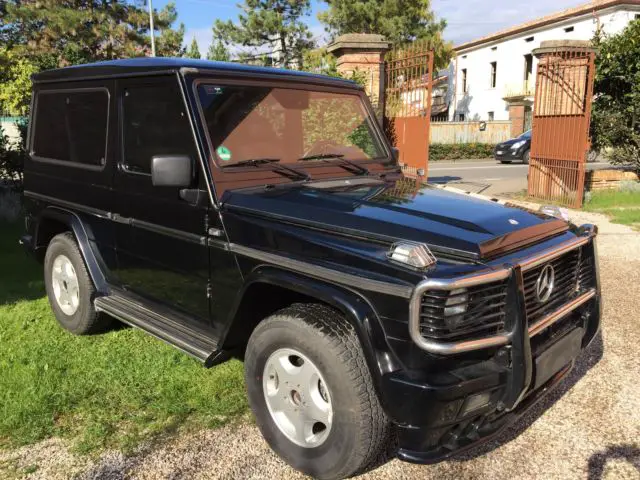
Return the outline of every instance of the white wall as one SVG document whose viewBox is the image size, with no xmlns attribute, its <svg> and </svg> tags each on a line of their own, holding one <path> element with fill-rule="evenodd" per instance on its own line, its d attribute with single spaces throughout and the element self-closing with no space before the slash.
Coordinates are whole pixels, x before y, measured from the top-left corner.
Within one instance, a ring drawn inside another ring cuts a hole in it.
<svg viewBox="0 0 640 480">
<path fill-rule="evenodd" d="M 592 40 L 599 22 L 606 34 L 615 34 L 624 29 L 640 12 L 640 7 L 625 6 L 607 9 L 597 12 L 597 16 L 587 15 L 577 17 L 496 41 L 477 46 L 465 51 L 458 52 L 457 58 L 453 60 L 456 79 L 451 81 L 451 91 L 454 91 L 453 82 L 457 80 L 457 86 L 449 114 L 451 120 L 457 119 L 457 113 L 463 113 L 466 120 L 488 120 L 488 112 L 493 111 L 495 120 L 509 120 L 507 105 L 503 98 L 509 88 L 524 85 L 525 55 L 540 47 L 541 42 L 547 40 Z M 497 75 L 496 88 L 490 88 L 490 62 L 497 62 Z M 462 71 L 467 68 L 467 94 L 462 93 Z M 534 85 L 537 60 L 534 56 L 532 81 Z M 573 32 L 564 32 L 566 27 L 574 27 Z M 530 37 L 534 37 L 533 41 L 524 41 Z"/>
<path fill-rule="evenodd" d="M 8 139 L 10 143 L 15 143 L 20 141 L 20 132 L 17 126 L 14 121 L 10 121 L 0 120 L 0 128 L 2 132 Z"/>
</svg>

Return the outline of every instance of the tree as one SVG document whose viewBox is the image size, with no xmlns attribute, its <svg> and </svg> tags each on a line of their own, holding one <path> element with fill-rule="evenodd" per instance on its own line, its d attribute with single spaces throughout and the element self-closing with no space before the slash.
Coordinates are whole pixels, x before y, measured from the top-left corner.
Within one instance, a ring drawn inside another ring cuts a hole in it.
<svg viewBox="0 0 640 480">
<path fill-rule="evenodd" d="M 2 6 L 4 10 L 0 26 L 6 44 L 18 55 L 25 57 L 40 68 L 50 68 L 94 61 L 145 55 L 150 51 L 149 17 L 143 0 L 5 0 Z M 154 22 L 158 35 L 157 47 L 160 55 L 181 55 L 184 30 L 183 24 L 177 29 L 171 28 L 177 17 L 175 4 L 169 3 L 162 10 L 154 12 Z"/>
<path fill-rule="evenodd" d="M 10 113 L 11 115 L 22 116 L 26 115 L 28 111 L 31 94 L 31 75 L 37 72 L 37 67 L 26 58 L 20 57 L 14 53 L 5 49 L 0 49 L 0 64 L 2 67 L 0 74 L 0 111 Z"/>
<path fill-rule="evenodd" d="M 418 39 L 424 39 L 435 52 L 435 64 L 437 68 L 446 66 L 452 54 L 452 47 L 450 43 L 444 41 L 442 34 L 446 26 L 446 20 L 437 20 L 431 9 L 431 0 L 325 0 L 328 5 L 328 10 L 319 13 L 318 19 L 325 24 L 326 31 L 334 37 L 344 34 L 353 33 L 359 33 L 382 34 L 388 40 L 399 46 Z"/>
<path fill-rule="evenodd" d="M 322 74 L 335 77 L 341 77 L 337 69 L 337 60 L 335 56 L 327 52 L 326 48 L 316 48 L 304 52 L 302 69 L 314 73 Z"/>
<path fill-rule="evenodd" d="M 207 60 L 218 61 L 231 61 L 231 56 L 228 50 L 222 41 L 219 39 L 213 42 L 210 46 L 207 55 Z"/>
<path fill-rule="evenodd" d="M 172 26 L 177 20 L 178 14 L 174 3 L 168 3 L 165 7 L 154 15 L 154 29 L 158 30 L 159 34 L 156 40 L 156 52 L 157 56 L 170 57 L 179 57 L 183 55 L 185 51 L 183 45 L 185 30 L 185 25 L 181 22 L 177 29 L 173 29 Z M 148 17 L 145 13 L 147 21 L 143 24 L 147 30 L 149 28 Z"/>
<path fill-rule="evenodd" d="M 191 43 L 190 47 L 188 49 L 185 54 L 185 57 L 190 58 L 197 59 L 201 59 L 201 55 L 200 53 L 198 44 L 196 39 L 194 38 Z"/>
<path fill-rule="evenodd" d="M 626 29 L 614 36 L 605 36 L 598 31 L 594 43 L 598 51 L 596 59 L 596 72 L 594 82 L 594 99 L 591 124 L 592 144 L 595 150 L 604 150 L 612 163 L 630 165 L 638 172 L 640 171 L 640 20 L 635 20 L 628 25 Z"/>
<path fill-rule="evenodd" d="M 303 51 L 313 46 L 311 34 L 302 18 L 311 13 L 310 0 L 244 0 L 244 3 L 239 5 L 243 12 L 239 15 L 237 24 L 231 21 L 224 22 L 217 19 L 214 25 L 214 36 L 222 40 L 226 45 L 233 44 L 251 48 L 252 52 L 245 52 L 246 55 L 260 60 L 261 56 L 266 54 L 277 66 L 284 67 L 299 66 L 302 62 Z"/>
</svg>

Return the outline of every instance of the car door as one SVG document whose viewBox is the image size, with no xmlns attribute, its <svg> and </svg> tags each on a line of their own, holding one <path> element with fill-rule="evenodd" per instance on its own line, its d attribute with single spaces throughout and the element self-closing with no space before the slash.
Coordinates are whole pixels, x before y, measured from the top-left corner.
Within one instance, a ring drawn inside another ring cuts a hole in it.
<svg viewBox="0 0 640 480">
<path fill-rule="evenodd" d="M 210 207 L 206 189 L 206 179 L 198 166 L 196 145 L 177 76 L 169 76 L 117 80 L 120 124 L 120 160 L 115 179 L 118 212 L 117 249 L 118 276 L 123 289 L 191 315 L 198 323 L 209 324 L 209 310 L 207 294 L 209 274 L 208 250 L 206 244 L 206 218 Z M 199 201 L 184 196 L 183 188 L 152 185 L 151 167 L 152 157 L 160 155 L 175 156 L 190 156 L 194 173 L 190 192 L 201 192 Z"/>
</svg>

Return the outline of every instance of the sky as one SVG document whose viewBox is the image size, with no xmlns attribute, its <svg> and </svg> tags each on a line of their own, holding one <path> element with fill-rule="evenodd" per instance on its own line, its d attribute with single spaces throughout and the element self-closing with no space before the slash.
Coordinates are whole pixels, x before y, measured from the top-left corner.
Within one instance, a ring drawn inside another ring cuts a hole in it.
<svg viewBox="0 0 640 480">
<path fill-rule="evenodd" d="M 444 34 L 446 40 L 450 40 L 456 45 L 491 33 L 506 27 L 512 26 L 552 13 L 582 4 L 585 0 L 432 0 L 432 8 L 438 18 L 444 18 L 448 24 Z M 236 5 L 240 0 L 174 0 L 179 15 L 178 22 L 183 22 L 186 27 L 185 44 L 189 45 L 194 37 L 198 42 L 201 54 L 205 56 L 212 39 L 212 25 L 216 19 L 236 19 L 239 11 Z M 323 26 L 317 21 L 317 12 L 326 9 L 326 3 L 316 0 L 311 0 L 313 11 L 307 22 L 312 33 L 320 45 L 326 40 Z M 161 8 L 171 0 L 153 0 L 154 9 Z"/>
</svg>

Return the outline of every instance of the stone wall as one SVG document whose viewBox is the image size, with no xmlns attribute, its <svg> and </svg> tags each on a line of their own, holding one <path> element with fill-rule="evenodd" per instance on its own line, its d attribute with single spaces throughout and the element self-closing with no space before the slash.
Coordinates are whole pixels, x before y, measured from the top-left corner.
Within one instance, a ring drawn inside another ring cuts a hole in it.
<svg viewBox="0 0 640 480">
<path fill-rule="evenodd" d="M 618 189 L 621 183 L 630 181 L 635 182 L 639 181 L 638 175 L 634 172 L 618 170 L 596 170 L 586 172 L 585 179 L 585 190 L 589 191 L 613 189 Z"/>
<path fill-rule="evenodd" d="M 372 34 L 347 34 L 338 37 L 332 44 L 328 46 L 327 51 L 335 56 L 337 60 L 337 70 L 347 78 L 357 71 L 364 75 L 366 92 L 374 106 L 379 106 L 384 98 L 384 60 L 386 52 L 390 49 L 391 45 L 382 35 Z"/>
</svg>

